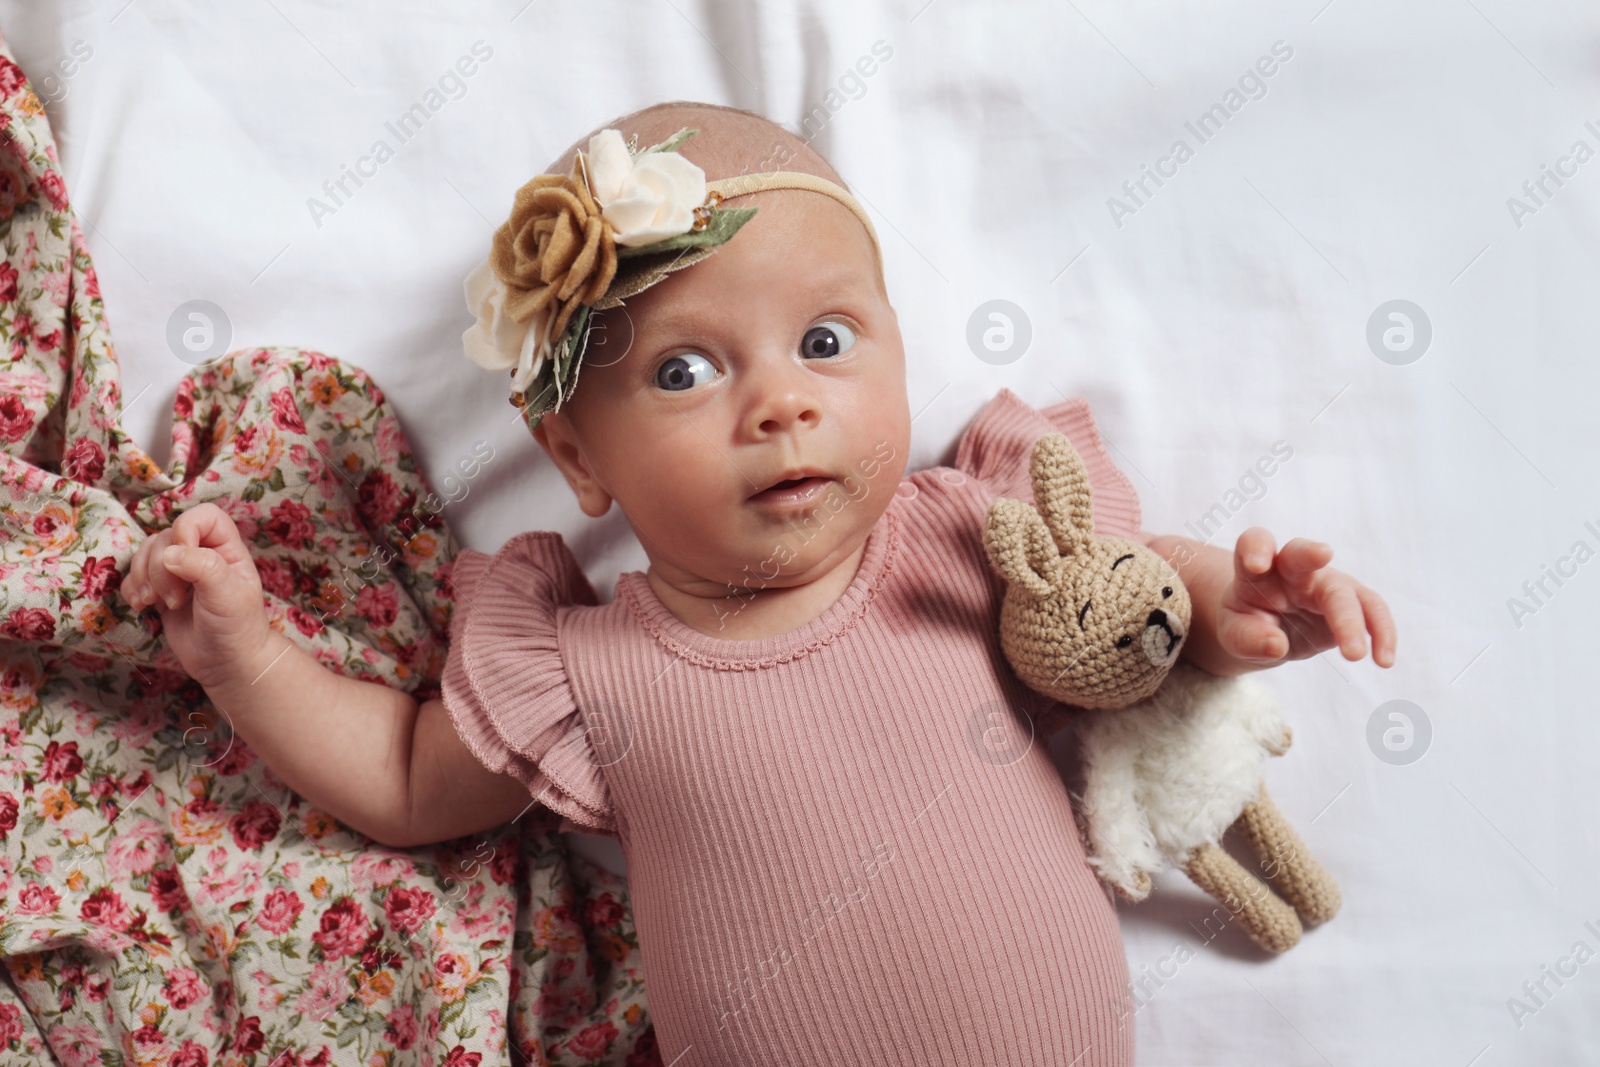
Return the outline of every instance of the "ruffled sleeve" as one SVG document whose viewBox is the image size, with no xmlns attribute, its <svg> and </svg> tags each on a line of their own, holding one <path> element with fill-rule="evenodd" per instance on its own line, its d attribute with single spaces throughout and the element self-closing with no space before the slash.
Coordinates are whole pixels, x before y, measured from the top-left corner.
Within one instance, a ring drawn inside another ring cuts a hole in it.
<svg viewBox="0 0 1600 1067">
<path fill-rule="evenodd" d="M 442 686 L 442 698 L 459 735 L 476 758 L 491 771 L 508 774 L 523 782 L 535 799 L 562 816 L 561 829 L 614 835 L 618 832 L 607 785 L 569 684 L 558 643 L 558 609 L 564 605 L 594 605 L 597 599 L 575 558 L 557 533 L 531 532 L 512 537 L 493 557 L 467 549 L 457 555 L 452 575 L 456 604 Z"/>
<path fill-rule="evenodd" d="M 1003 389 L 976 416 L 959 441 L 954 467 L 985 484 L 995 496 L 1034 502 L 1029 469 L 1032 446 L 1038 438 L 1054 431 L 1066 434 L 1086 466 L 1093 495 L 1095 533 L 1135 540 L 1140 529 L 1140 505 L 1132 483 L 1110 459 L 1086 401 L 1076 397 L 1036 410 L 1009 389 Z"/>
</svg>

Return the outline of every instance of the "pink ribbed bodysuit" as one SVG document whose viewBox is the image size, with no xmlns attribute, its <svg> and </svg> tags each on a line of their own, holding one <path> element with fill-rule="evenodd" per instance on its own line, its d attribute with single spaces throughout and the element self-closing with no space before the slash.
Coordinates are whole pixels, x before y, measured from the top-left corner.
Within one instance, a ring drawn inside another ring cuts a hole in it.
<svg viewBox="0 0 1600 1067">
<path fill-rule="evenodd" d="M 1140 525 L 1135 491 L 1106 455 L 1086 403 L 1075 399 L 1038 412 L 1006 389 L 973 420 L 954 463 L 907 477 L 871 533 L 852 584 L 820 617 L 779 636 L 737 641 L 704 635 L 673 617 L 639 571 L 620 576 L 614 601 L 602 606 L 558 534 L 531 531 L 514 537 L 493 556 L 463 550 L 453 570 L 457 600 L 443 696 L 460 735 L 485 767 L 517 777 L 571 829 L 617 835 L 626 858 L 648 1000 L 664 1062 L 680 1067 L 866 1064 L 1055 1067 L 1132 1064 L 1135 1033 L 1115 911 L 1087 863 L 1063 783 L 1030 719 L 1049 727 L 1064 710 L 1018 683 L 1000 652 L 996 627 L 1003 586 L 983 555 L 982 526 L 989 502 L 1001 495 L 1032 501 L 1027 469 L 1032 441 L 1054 429 L 1070 436 L 1092 478 L 1096 531 L 1132 538 Z"/>
</svg>

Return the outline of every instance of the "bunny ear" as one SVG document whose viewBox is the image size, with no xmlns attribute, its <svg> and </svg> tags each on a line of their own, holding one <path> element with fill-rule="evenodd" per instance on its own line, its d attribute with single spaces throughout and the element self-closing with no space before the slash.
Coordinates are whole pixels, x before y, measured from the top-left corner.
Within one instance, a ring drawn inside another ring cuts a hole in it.
<svg viewBox="0 0 1600 1067">
<path fill-rule="evenodd" d="M 1049 580 L 1057 555 L 1044 520 L 1033 507 L 1017 500 L 999 499 L 990 506 L 984 531 L 984 544 L 987 555 L 997 571 L 1012 585 L 1022 587 L 1040 599 L 1048 599 L 1054 592 Z"/>
<path fill-rule="evenodd" d="M 1083 463 L 1067 437 L 1059 432 L 1042 436 L 1034 445 L 1031 460 L 1031 475 L 1036 505 L 1061 555 L 1071 555 L 1087 546 L 1092 538 L 1094 526 L 1090 483 Z"/>
</svg>

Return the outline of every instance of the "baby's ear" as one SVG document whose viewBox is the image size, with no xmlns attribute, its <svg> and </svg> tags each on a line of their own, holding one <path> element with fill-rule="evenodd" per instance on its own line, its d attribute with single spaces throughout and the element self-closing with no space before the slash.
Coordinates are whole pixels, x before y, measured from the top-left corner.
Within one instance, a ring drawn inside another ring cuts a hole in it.
<svg viewBox="0 0 1600 1067">
<path fill-rule="evenodd" d="M 584 512 L 591 517 L 601 517 L 609 510 L 612 499 L 596 478 L 569 422 L 558 412 L 550 412 L 542 417 L 533 432 L 533 436 L 565 478 Z"/>
<path fill-rule="evenodd" d="M 1030 469 L 1036 505 L 1061 555 L 1074 555 L 1086 548 L 1092 539 L 1094 527 L 1090 483 L 1083 463 L 1067 437 L 1059 432 L 1042 436 L 1033 447 Z"/>
<path fill-rule="evenodd" d="M 1008 583 L 1025 589 L 1039 599 L 1047 599 L 1054 593 L 1049 578 L 1058 555 L 1051 541 L 1049 531 L 1036 509 L 1018 500 L 998 499 L 989 508 L 984 531 L 984 546 L 991 563 Z"/>
</svg>

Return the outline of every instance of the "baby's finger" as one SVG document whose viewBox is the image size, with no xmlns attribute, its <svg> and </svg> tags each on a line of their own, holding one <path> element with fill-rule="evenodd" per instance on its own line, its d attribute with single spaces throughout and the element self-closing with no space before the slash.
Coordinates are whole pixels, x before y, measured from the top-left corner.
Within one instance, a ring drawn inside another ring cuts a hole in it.
<svg viewBox="0 0 1600 1067">
<path fill-rule="evenodd" d="M 1394 664 L 1397 639 L 1397 629 L 1391 613 L 1386 603 L 1378 593 L 1363 585 L 1357 584 L 1356 594 L 1365 611 L 1368 628 L 1372 636 L 1374 648 L 1373 659 L 1379 666 L 1387 668 Z"/>
<path fill-rule="evenodd" d="M 138 592 L 142 578 L 143 567 L 145 560 L 145 541 L 134 553 L 127 572 L 119 586 L 119 591 L 124 600 L 135 609 L 139 609 Z"/>
<path fill-rule="evenodd" d="M 204 607 L 216 615 L 225 616 L 260 607 L 259 597 L 238 581 L 221 553 L 214 549 L 176 545 L 167 545 L 162 554 L 162 565 L 176 576 L 192 584 L 197 605 Z"/>
<path fill-rule="evenodd" d="M 1275 545 L 1273 535 L 1263 527 L 1251 527 L 1241 534 L 1236 545 L 1234 557 L 1236 579 L 1251 580 L 1267 572 L 1272 567 Z"/>
<path fill-rule="evenodd" d="M 1276 556 L 1276 565 L 1287 581 L 1293 584 L 1303 586 L 1308 578 L 1330 562 L 1333 554 L 1332 548 L 1327 543 L 1304 537 L 1295 537 L 1286 543 Z"/>
<path fill-rule="evenodd" d="M 188 546 L 197 546 L 216 550 L 226 563 L 233 564 L 249 560 L 249 553 L 244 547 L 236 525 L 230 516 L 214 503 L 203 503 L 180 514 L 174 524 L 179 543 Z"/>
<path fill-rule="evenodd" d="M 128 603 L 138 611 L 155 603 L 150 586 L 150 563 L 155 553 L 159 552 L 165 541 L 163 537 L 166 531 L 161 531 L 146 538 L 134 555 L 128 574 L 122 585 L 124 596 Z"/>
<path fill-rule="evenodd" d="M 1317 606 L 1345 658 L 1352 661 L 1361 659 L 1366 653 L 1366 635 L 1362 608 L 1350 581 L 1329 581 L 1321 591 Z"/>
<path fill-rule="evenodd" d="M 1245 659 L 1263 661 L 1277 661 L 1287 654 L 1289 647 L 1288 639 L 1281 629 L 1266 616 L 1233 611 L 1222 611 L 1219 616 L 1217 639 L 1226 653 Z"/>
<path fill-rule="evenodd" d="M 147 568 L 147 578 L 152 604 L 163 603 L 169 609 L 174 609 L 182 604 L 186 596 L 187 584 L 180 576 L 173 574 L 164 562 L 163 555 L 165 548 L 176 541 L 176 533 L 170 529 L 162 532 L 149 553 Z"/>
</svg>

